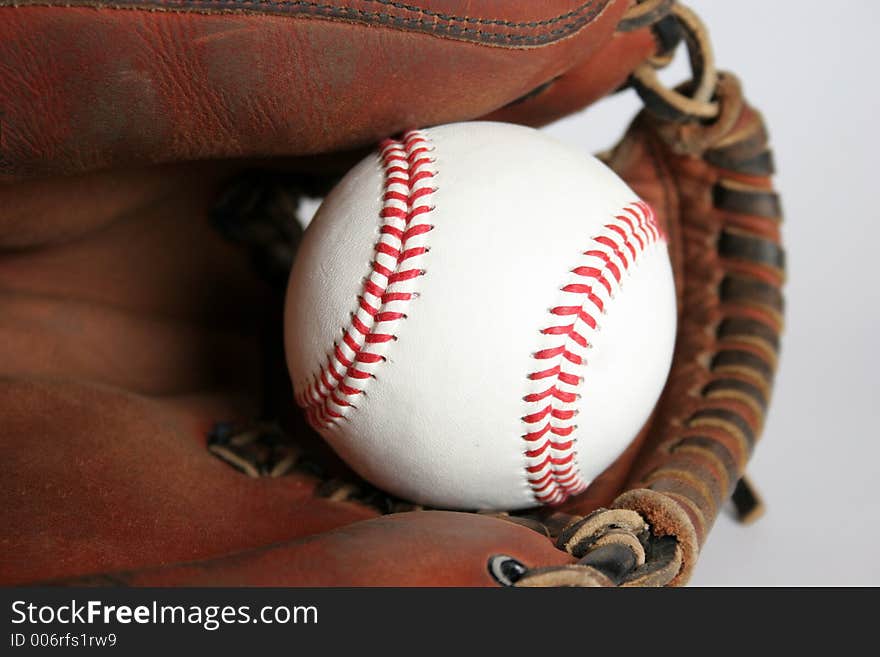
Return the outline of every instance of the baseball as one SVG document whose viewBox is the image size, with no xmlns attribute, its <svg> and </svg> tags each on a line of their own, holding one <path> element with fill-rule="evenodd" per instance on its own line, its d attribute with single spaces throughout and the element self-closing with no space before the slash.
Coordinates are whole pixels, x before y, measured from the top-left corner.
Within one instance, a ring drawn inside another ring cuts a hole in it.
<svg viewBox="0 0 880 657">
<path fill-rule="evenodd" d="M 663 388 L 672 358 L 676 325 L 674 284 L 665 238 L 649 207 L 603 163 L 532 128 L 476 121 L 412 131 L 385 143 L 348 173 L 324 201 L 305 234 L 290 279 L 284 313 L 287 360 L 297 400 L 313 426 L 357 473 L 379 488 L 408 500 L 440 508 L 509 510 L 558 503 L 580 492 L 619 456 L 646 422 Z"/>
</svg>

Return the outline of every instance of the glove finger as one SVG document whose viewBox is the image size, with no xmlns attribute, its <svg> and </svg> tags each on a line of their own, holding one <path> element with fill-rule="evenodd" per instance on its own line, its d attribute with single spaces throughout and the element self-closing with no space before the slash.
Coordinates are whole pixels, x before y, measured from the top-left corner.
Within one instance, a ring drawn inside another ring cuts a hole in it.
<svg viewBox="0 0 880 657">
<path fill-rule="evenodd" d="M 261 4 L 253 9 L 230 2 L 202 3 L 196 10 L 154 11 L 164 5 L 158 0 L 137 0 L 124 11 L 107 8 L 98 17 L 90 6 L 44 6 L 0 0 L 0 61 L 7 63 L 0 72 L 0 89 L 17 91 L 15 97 L 4 105 L 4 149 L 0 164 L 0 179 L 16 179 L 152 163 L 229 158 L 302 155 L 354 148 L 416 125 L 439 124 L 481 116 L 529 92 L 605 44 L 629 4 L 626 0 L 600 0 L 572 6 L 570 1 L 473 3 L 463 0 L 421 3 L 423 9 L 397 3 L 358 0 Z"/>
<path fill-rule="evenodd" d="M 496 556 L 507 555 L 521 564 L 565 565 L 573 561 L 569 555 L 555 548 L 546 537 L 519 525 L 480 515 L 454 512 L 423 511 L 390 515 L 357 523 L 305 539 L 211 560 L 122 573 L 112 573 L 71 581 L 72 585 L 119 583 L 138 586 L 239 586 L 243 585 L 302 586 L 491 586 L 499 584 L 491 574 L 490 563 Z"/>
<path fill-rule="evenodd" d="M 4 495 L 0 521 L 5 528 L 5 557 L 0 564 L 0 581 L 8 585 L 108 570 L 131 569 L 173 562 L 207 558 L 321 532 L 375 515 L 377 511 L 355 504 L 334 502 L 314 497 L 319 479 L 305 471 L 282 477 L 254 479 L 243 475 L 209 453 L 204 443 L 214 420 L 247 410 L 248 404 L 219 396 L 157 400 L 95 385 L 39 381 L 5 381 L 0 386 L 1 425 L 0 456 L 5 464 Z"/>
</svg>

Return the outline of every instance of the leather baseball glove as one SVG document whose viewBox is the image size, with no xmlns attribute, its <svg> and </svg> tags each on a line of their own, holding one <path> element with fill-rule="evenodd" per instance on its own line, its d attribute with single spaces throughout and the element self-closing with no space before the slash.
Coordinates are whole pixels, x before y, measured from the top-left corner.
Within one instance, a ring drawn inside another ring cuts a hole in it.
<svg viewBox="0 0 880 657">
<path fill-rule="evenodd" d="M 442 0 L 0 0 L 0 416 L 2 583 L 64 582 L 151 585 L 678 585 L 687 581 L 719 509 L 732 496 L 742 516 L 754 515 L 760 504 L 742 477 L 769 402 L 782 323 L 780 206 L 769 181 L 773 166 L 761 117 L 744 99 L 738 79 L 716 70 L 705 30 L 692 12 L 671 0 L 548 0 L 537 2 Z M 358 480 L 307 427 L 293 402 L 282 353 L 283 290 L 300 230 L 297 218 L 303 199 L 318 198 L 377 140 L 411 127 L 482 118 L 540 126 L 627 87 L 635 88 L 646 106 L 604 160 L 652 205 L 669 238 L 678 294 L 679 328 L 671 375 L 651 420 L 623 455 L 582 494 L 560 506 L 507 515 L 426 510 L 389 497 Z M 680 46 L 688 52 L 694 79 L 676 89 L 664 88 L 656 73 Z"/>
</svg>

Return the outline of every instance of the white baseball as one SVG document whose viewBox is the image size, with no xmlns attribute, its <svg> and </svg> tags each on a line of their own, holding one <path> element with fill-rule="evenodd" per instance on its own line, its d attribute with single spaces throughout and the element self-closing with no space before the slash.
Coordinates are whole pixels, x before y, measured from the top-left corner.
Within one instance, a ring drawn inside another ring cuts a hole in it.
<svg viewBox="0 0 880 657">
<path fill-rule="evenodd" d="M 374 485 L 403 498 L 436 507 L 466 509 L 514 509 L 559 502 L 585 489 L 632 441 L 651 413 L 668 374 L 675 336 L 676 304 L 667 246 L 650 209 L 604 164 L 535 130 L 507 124 L 481 122 L 454 124 L 407 133 L 400 141 L 388 141 L 349 172 L 325 200 L 305 234 L 291 276 L 286 305 L 286 356 L 297 399 L 314 427 L 352 468 Z"/>
</svg>

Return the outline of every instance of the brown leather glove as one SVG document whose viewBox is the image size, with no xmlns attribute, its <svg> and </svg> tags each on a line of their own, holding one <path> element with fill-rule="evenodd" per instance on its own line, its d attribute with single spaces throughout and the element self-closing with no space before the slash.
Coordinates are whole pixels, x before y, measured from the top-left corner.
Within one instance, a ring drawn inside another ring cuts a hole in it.
<svg viewBox="0 0 880 657">
<path fill-rule="evenodd" d="M 685 583 L 721 505 L 734 493 L 744 512 L 754 508 L 741 480 L 769 399 L 782 320 L 779 206 L 769 182 L 772 166 L 761 117 L 744 101 L 736 78 L 716 73 L 705 34 L 695 16 L 670 0 L 548 0 L 544 2 L 347 0 L 251 2 L 236 0 L 0 0 L 0 441 L 0 521 L 5 558 L 0 563 L 0 583 L 73 582 L 194 585 L 660 585 Z M 629 449 L 585 493 L 557 508 L 503 516 L 422 510 L 365 486 L 309 431 L 292 402 L 281 345 L 283 288 L 298 236 L 297 209 L 302 197 L 322 195 L 364 148 L 407 127 L 481 118 L 540 125 L 579 109 L 628 84 L 635 87 L 647 105 L 606 160 L 654 208 L 670 239 L 679 300 L 679 335 L 670 379 L 652 419 Z M 689 52 L 695 80 L 677 90 L 664 89 L 653 72 L 683 39 Z"/>
</svg>

